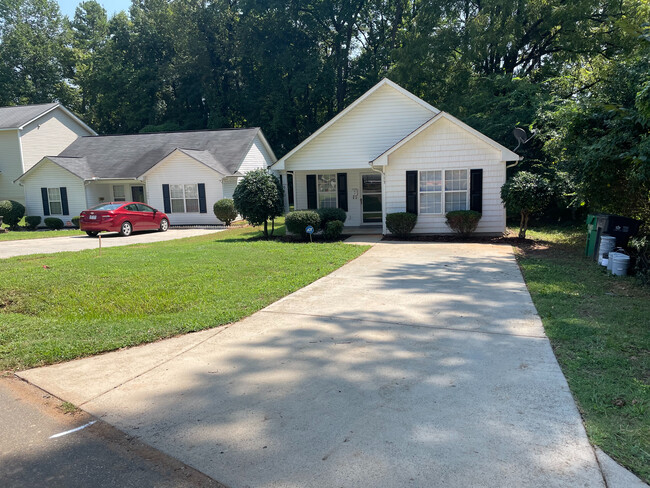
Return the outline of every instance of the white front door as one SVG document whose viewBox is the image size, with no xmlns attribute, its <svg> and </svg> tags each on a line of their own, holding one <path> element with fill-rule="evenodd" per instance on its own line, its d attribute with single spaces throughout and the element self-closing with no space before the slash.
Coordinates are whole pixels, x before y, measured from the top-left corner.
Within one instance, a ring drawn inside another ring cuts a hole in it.
<svg viewBox="0 0 650 488">
<path fill-rule="evenodd" d="M 381 174 L 376 173 L 361 174 L 361 185 L 362 189 L 361 193 L 362 223 L 382 223 L 382 201 Z"/>
</svg>

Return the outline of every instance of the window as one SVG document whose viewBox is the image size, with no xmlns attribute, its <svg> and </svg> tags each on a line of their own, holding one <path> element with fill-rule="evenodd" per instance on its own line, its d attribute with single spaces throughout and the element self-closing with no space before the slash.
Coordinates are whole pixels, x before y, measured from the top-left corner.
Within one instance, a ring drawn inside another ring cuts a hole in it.
<svg viewBox="0 0 650 488">
<path fill-rule="evenodd" d="M 318 175 L 317 179 L 318 199 L 318 208 L 337 208 L 337 193 L 336 174 L 326 174 L 324 175 Z"/>
<path fill-rule="evenodd" d="M 434 171 L 420 171 L 419 176 L 419 190 L 420 204 L 419 208 L 421 214 L 442 214 L 444 209 L 444 213 L 456 210 L 465 210 L 469 207 L 467 203 L 468 197 L 468 170 L 436 170 Z"/>
<path fill-rule="evenodd" d="M 137 204 L 138 211 L 151 213 L 155 212 L 153 208 L 141 203 Z"/>
<path fill-rule="evenodd" d="M 63 215 L 61 196 L 60 192 L 60 188 L 47 188 L 48 198 L 48 202 L 51 215 Z"/>
<path fill-rule="evenodd" d="M 442 212 L 442 171 L 422 171 L 420 174 L 420 213 L 427 214 L 438 214 Z"/>
<path fill-rule="evenodd" d="M 126 201 L 125 194 L 125 189 L 124 185 L 113 185 L 113 193 L 114 201 Z"/>
<path fill-rule="evenodd" d="M 198 184 L 187 184 L 183 185 L 169 185 L 170 191 L 171 209 L 172 213 L 192 213 L 199 212 Z"/>
<path fill-rule="evenodd" d="M 467 195 L 468 183 L 467 170 L 447 170 L 445 173 L 445 213 L 448 212 L 458 210 L 467 210 Z"/>
</svg>

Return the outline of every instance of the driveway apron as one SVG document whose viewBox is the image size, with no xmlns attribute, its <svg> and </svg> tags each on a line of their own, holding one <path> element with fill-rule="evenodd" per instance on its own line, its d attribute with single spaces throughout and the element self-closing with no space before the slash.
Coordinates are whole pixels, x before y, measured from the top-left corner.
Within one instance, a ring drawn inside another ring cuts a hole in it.
<svg viewBox="0 0 650 488">
<path fill-rule="evenodd" d="M 455 487 L 524 486 L 529 487 L 604 486 L 602 475 L 570 393 L 528 293 L 510 247 L 484 244 L 398 243 L 381 243 L 344 267 L 238 323 L 145 346 L 21 373 L 22 377 L 232 487 Z"/>
</svg>

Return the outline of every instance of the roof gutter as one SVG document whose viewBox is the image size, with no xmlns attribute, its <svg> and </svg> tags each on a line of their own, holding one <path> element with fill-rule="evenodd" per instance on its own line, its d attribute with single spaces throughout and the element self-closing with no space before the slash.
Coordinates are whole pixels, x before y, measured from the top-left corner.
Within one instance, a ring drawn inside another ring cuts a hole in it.
<svg viewBox="0 0 650 488">
<path fill-rule="evenodd" d="M 523 160 L 524 158 L 523 156 L 519 156 L 519 160 L 516 161 L 509 165 L 506 165 L 506 170 L 513 167 L 517 166 L 519 162 Z"/>
</svg>

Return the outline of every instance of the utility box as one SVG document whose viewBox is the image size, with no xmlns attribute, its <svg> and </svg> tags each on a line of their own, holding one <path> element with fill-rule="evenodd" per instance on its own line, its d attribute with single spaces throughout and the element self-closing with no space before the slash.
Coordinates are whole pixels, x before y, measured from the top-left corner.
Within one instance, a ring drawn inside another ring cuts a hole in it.
<svg viewBox="0 0 650 488">
<path fill-rule="evenodd" d="M 596 224 L 596 246 L 594 250 L 593 257 L 596 261 L 598 253 L 598 243 L 601 235 L 606 234 L 616 238 L 616 247 L 626 248 L 628 243 L 629 239 L 637 234 L 641 225 L 641 221 L 621 216 L 608 214 L 597 215 Z"/>
<path fill-rule="evenodd" d="M 598 241 L 598 237 L 597 222 L 599 215 L 597 214 L 591 214 L 587 216 L 586 225 L 587 223 L 587 240 L 585 250 L 585 256 L 590 257 L 594 255 Z"/>
</svg>

